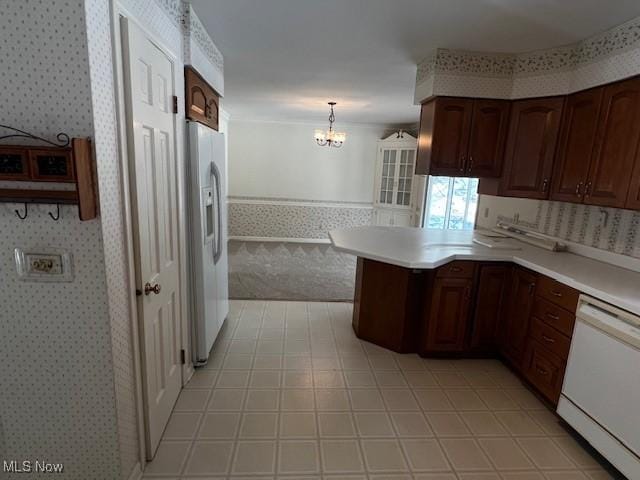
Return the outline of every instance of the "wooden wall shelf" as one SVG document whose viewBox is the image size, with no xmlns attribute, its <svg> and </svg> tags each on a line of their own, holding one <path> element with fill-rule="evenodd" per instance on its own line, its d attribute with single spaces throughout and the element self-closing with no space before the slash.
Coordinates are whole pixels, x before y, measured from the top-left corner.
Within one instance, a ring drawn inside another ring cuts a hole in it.
<svg viewBox="0 0 640 480">
<path fill-rule="evenodd" d="M 48 182 L 75 184 L 75 190 L 57 190 L 8 188 L 0 189 L 0 202 L 8 203 L 69 204 L 78 205 L 79 218 L 84 221 L 96 218 L 98 214 L 96 186 L 90 139 L 86 138 L 72 138 L 70 148 L 56 147 L 0 145 L 0 180 L 15 182 L 34 182 L 44 185 Z"/>
</svg>

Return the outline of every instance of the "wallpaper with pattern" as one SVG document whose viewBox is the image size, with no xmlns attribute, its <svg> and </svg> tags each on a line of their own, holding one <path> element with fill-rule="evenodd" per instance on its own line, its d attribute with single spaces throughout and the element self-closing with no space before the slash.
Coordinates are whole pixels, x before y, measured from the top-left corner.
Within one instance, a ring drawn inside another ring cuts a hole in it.
<svg viewBox="0 0 640 480">
<path fill-rule="evenodd" d="M 287 242 L 259 242 L 229 241 L 229 290 L 231 298 L 254 299 L 320 300 L 327 301 L 352 301 L 354 296 L 356 256 L 336 251 L 331 245 L 321 244 L 306 244 Z"/>
<path fill-rule="evenodd" d="M 552 201 L 527 200 L 537 203 L 537 211 L 536 220 L 529 222 L 519 221 L 515 223 L 512 216 L 504 215 L 498 217 L 499 220 L 507 221 L 550 236 L 614 253 L 640 258 L 640 212 L 628 210 Z M 480 210 L 486 201 L 508 204 L 509 198 L 490 197 L 481 195 Z"/>
<path fill-rule="evenodd" d="M 344 228 L 371 224 L 373 215 L 373 207 L 366 207 L 352 206 L 341 204 L 332 205 L 325 202 L 315 205 L 306 201 L 302 206 L 299 201 L 293 200 L 289 202 L 275 199 L 270 203 L 264 200 L 255 203 L 245 200 L 239 201 L 229 197 L 229 235 L 233 237 L 263 237 L 328 239 L 328 231 L 337 228 Z"/>
<path fill-rule="evenodd" d="M 60 219 L 57 223 L 47 216 L 52 207 L 47 205 L 31 206 L 27 219 L 19 220 L 13 211 L 20 205 L 0 204 L 0 211 L 0 348 L 3 360 L 0 364 L 0 419 L 4 444 L 3 459 L 43 458 L 66 464 L 64 479 L 112 479 L 120 477 L 110 326 L 101 219 L 80 223 L 76 206 L 62 206 Z M 72 136 L 93 136 L 93 109 L 83 0 L 30 0 L 18 2 L 5 2 L 0 20 L 0 36 L 2 40 L 3 64 L 21 67 L 0 69 L 2 121 L 51 139 L 61 130 Z M 12 250 L 18 246 L 32 251 L 55 247 L 72 253 L 75 278 L 72 283 L 35 283 L 18 281 Z"/>
<path fill-rule="evenodd" d="M 451 95 L 511 98 L 564 94 L 610 82 L 640 73 L 640 16 L 605 32 L 569 46 L 518 54 L 510 54 L 438 49 L 422 61 L 417 67 L 415 100 L 419 101 L 433 95 Z"/>
</svg>

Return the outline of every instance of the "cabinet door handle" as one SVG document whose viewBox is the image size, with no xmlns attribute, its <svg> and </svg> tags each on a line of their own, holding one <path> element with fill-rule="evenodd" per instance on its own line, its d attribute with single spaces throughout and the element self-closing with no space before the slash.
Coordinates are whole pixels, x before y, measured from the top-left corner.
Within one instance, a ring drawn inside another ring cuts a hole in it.
<svg viewBox="0 0 640 480">
<path fill-rule="evenodd" d="M 465 299 L 470 299 L 471 293 L 471 289 L 470 287 L 466 287 L 465 290 Z"/>
<path fill-rule="evenodd" d="M 473 167 L 474 160 L 472 154 L 469 158 L 468 166 L 468 170 L 471 171 Z"/>
<path fill-rule="evenodd" d="M 580 182 L 576 185 L 576 189 L 575 192 L 576 196 L 580 196 L 582 188 L 583 183 L 581 182 Z"/>
<path fill-rule="evenodd" d="M 533 295 L 535 288 L 536 284 L 535 283 L 531 283 L 529 286 L 529 295 Z"/>
<path fill-rule="evenodd" d="M 542 368 L 537 365 L 536 364 L 536 369 L 539 374 L 547 376 L 548 372 L 546 369 Z"/>
<path fill-rule="evenodd" d="M 555 341 L 554 339 L 543 334 L 541 335 L 544 341 L 551 344 L 555 343 Z"/>
<path fill-rule="evenodd" d="M 586 184 L 585 189 L 585 194 L 584 192 L 585 197 L 589 197 L 591 194 L 591 192 L 592 182 L 590 181 Z"/>
<path fill-rule="evenodd" d="M 545 193 L 546 193 L 548 189 L 548 185 L 549 181 L 548 179 L 544 179 L 542 185 L 542 192 Z"/>
<path fill-rule="evenodd" d="M 547 311 L 545 315 L 549 318 L 556 321 L 560 320 L 560 317 L 557 315 L 553 314 Z"/>
</svg>

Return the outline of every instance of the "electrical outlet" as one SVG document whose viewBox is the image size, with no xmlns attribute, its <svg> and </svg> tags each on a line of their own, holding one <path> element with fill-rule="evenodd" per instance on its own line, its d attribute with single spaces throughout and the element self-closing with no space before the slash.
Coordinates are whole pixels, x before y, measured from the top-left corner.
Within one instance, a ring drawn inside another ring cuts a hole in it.
<svg viewBox="0 0 640 480">
<path fill-rule="evenodd" d="M 487 206 L 484 210 L 484 218 L 488 218 L 489 216 L 490 209 Z"/>
<path fill-rule="evenodd" d="M 65 282 L 73 281 L 70 253 L 58 251 L 26 252 L 18 247 L 14 252 L 17 272 L 20 279 L 26 281 Z"/>
</svg>

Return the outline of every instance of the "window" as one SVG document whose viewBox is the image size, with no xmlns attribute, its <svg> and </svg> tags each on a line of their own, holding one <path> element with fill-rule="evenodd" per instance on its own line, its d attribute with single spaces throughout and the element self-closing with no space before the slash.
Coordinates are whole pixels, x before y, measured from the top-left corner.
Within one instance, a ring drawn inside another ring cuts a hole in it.
<svg viewBox="0 0 640 480">
<path fill-rule="evenodd" d="M 423 228 L 429 229 L 470 230 L 474 228 L 478 199 L 478 178 L 459 178 L 436 176 L 430 176 L 425 201 L 425 213 Z"/>
</svg>

